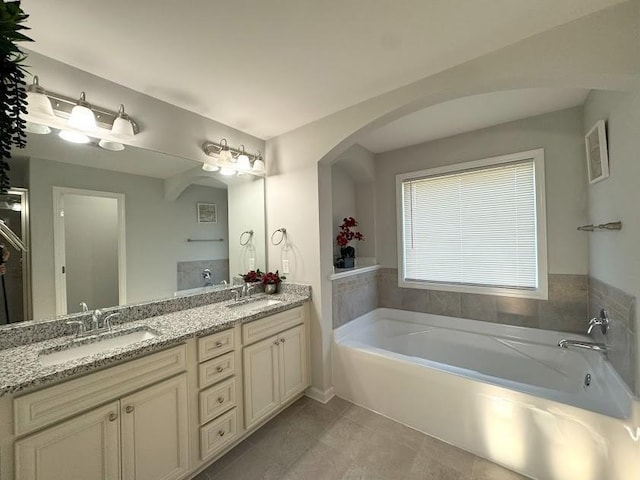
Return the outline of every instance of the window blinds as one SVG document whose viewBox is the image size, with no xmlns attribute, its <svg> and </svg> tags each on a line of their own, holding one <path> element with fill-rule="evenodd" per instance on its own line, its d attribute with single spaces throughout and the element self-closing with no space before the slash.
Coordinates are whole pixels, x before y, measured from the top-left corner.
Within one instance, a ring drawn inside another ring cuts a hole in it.
<svg viewBox="0 0 640 480">
<path fill-rule="evenodd" d="M 404 281 L 422 281 L 439 283 L 529 289 L 536 289 L 538 285 L 537 259 L 536 188 L 534 162 L 527 160 L 422 178 L 407 179 L 402 182 L 404 269 Z"/>
</svg>

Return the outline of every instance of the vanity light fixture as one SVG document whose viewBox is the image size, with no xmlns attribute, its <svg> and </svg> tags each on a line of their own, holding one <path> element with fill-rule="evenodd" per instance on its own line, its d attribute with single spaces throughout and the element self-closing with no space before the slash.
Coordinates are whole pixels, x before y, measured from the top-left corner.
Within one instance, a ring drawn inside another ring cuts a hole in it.
<svg viewBox="0 0 640 480">
<path fill-rule="evenodd" d="M 73 108 L 67 122 L 68 126 L 82 131 L 93 132 L 97 131 L 98 127 L 96 121 L 96 117 L 91 109 L 91 105 L 87 102 L 85 92 L 81 92 L 80 97 L 77 103 Z"/>
<path fill-rule="evenodd" d="M 240 171 L 247 171 L 251 169 L 251 166 L 249 158 L 245 151 L 245 146 L 240 144 L 240 149 L 241 153 L 237 156 L 236 163 L 237 169 Z"/>
<path fill-rule="evenodd" d="M 231 176 L 237 174 L 247 173 L 256 176 L 264 176 L 265 172 L 264 161 L 260 153 L 254 154 L 246 152 L 244 145 L 240 145 L 238 149 L 229 146 L 227 140 L 223 138 L 219 143 L 207 141 L 202 146 L 204 153 L 213 159 L 203 162 L 203 170 L 211 171 L 209 165 L 213 165 L 220 168 L 220 174 L 227 176 Z"/>
<path fill-rule="evenodd" d="M 40 86 L 38 77 L 34 76 L 32 84 L 27 87 L 27 113 L 24 117 L 26 124 L 25 130 L 30 133 L 43 134 L 51 133 L 52 129 L 60 130 L 58 135 L 65 140 L 76 143 L 89 143 L 92 139 L 99 140 L 98 146 L 111 151 L 118 151 L 124 149 L 123 143 L 127 143 L 139 132 L 139 128 L 135 121 L 126 114 L 122 104 L 117 112 L 90 105 L 86 100 L 86 95 L 82 91 L 79 101 L 56 93 L 46 91 Z"/>
<path fill-rule="evenodd" d="M 119 107 L 118 115 L 113 122 L 113 125 L 111 131 L 111 136 L 117 139 L 120 139 L 125 141 L 129 141 L 133 139 L 135 134 L 133 125 L 129 117 L 125 112 L 123 103 Z"/>
<path fill-rule="evenodd" d="M 39 85 L 39 76 L 34 76 L 32 84 L 27 87 L 27 110 L 32 120 L 26 122 L 26 131 L 30 133 L 41 134 L 48 134 L 52 130 L 45 124 L 55 119 L 55 115 L 50 101 L 46 94 L 45 89 Z"/>
</svg>

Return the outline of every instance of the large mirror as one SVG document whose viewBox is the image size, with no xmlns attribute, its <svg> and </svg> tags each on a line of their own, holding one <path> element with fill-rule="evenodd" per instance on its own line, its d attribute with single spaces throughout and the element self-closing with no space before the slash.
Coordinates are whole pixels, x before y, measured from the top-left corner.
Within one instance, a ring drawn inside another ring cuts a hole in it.
<svg viewBox="0 0 640 480">
<path fill-rule="evenodd" d="M 12 175 L 13 189 L 0 200 L 0 217 L 27 246 L 27 252 L 1 238 L 3 246 L 10 254 L 2 280 L 6 293 L 0 311 L 0 325 L 31 319 L 41 319 L 80 311 L 84 303 L 91 309 L 115 305 L 121 305 L 197 292 L 206 289 L 222 288 L 241 272 L 265 266 L 264 217 L 264 178 L 250 175 L 225 177 L 216 172 L 203 172 L 199 162 L 129 146 L 118 152 L 104 150 L 93 143 L 83 145 L 66 142 L 54 134 L 38 135 L 29 133 L 27 148 L 14 151 Z"/>
</svg>

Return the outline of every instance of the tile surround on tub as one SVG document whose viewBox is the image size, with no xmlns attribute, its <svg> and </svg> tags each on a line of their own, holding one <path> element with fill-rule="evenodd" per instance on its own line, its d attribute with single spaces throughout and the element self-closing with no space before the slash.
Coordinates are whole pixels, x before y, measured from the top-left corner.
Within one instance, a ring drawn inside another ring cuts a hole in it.
<svg viewBox="0 0 640 480">
<path fill-rule="evenodd" d="M 610 329 L 605 339 L 597 328 L 593 335 L 600 341 L 605 341 L 609 346 L 608 358 L 618 373 L 636 395 L 640 395 L 640 386 L 636 381 L 636 369 L 637 359 L 635 322 L 636 310 L 636 300 L 634 296 L 593 277 L 589 277 L 589 317 L 597 317 L 602 308 L 608 311 L 610 322 Z"/>
<path fill-rule="evenodd" d="M 378 292 L 377 271 L 367 271 L 342 278 L 333 279 L 332 283 L 332 289 L 333 303 L 332 308 L 333 328 L 336 328 L 378 307 Z"/>
<path fill-rule="evenodd" d="M 214 260 L 205 260 L 177 262 L 177 290 L 186 290 L 201 287 L 205 285 L 205 281 L 202 274 L 205 269 L 211 270 L 212 278 L 208 281 L 214 285 L 220 284 L 224 280 L 229 281 L 229 259 L 216 259 Z"/>
</svg>

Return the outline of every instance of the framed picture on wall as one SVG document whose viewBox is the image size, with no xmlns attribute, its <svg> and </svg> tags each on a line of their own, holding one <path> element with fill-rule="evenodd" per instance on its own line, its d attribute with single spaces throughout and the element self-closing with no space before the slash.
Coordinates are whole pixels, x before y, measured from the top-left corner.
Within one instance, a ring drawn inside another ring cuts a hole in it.
<svg viewBox="0 0 640 480">
<path fill-rule="evenodd" d="M 609 175 L 609 168 L 607 144 L 605 120 L 598 120 L 585 136 L 585 140 L 587 161 L 589 183 L 593 184 L 608 177 Z"/>
<path fill-rule="evenodd" d="M 216 204 L 204 203 L 197 203 L 198 223 L 217 223 L 217 208 Z"/>
</svg>

